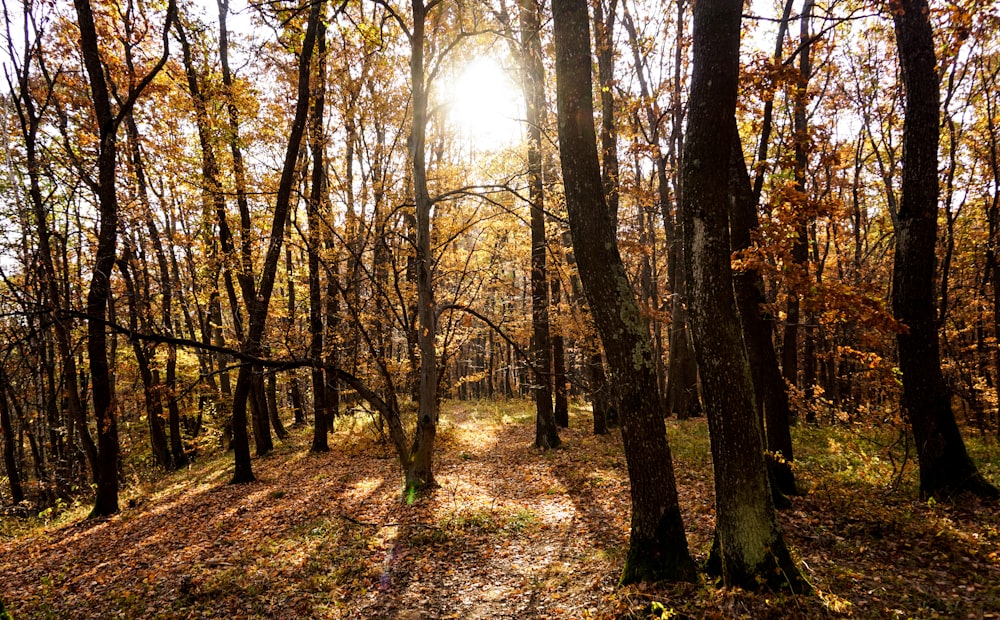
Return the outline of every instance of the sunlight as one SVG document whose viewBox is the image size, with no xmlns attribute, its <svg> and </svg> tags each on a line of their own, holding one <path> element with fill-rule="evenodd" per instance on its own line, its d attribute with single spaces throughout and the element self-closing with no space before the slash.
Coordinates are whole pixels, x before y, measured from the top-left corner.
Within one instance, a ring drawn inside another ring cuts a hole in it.
<svg viewBox="0 0 1000 620">
<path fill-rule="evenodd" d="M 518 90 L 500 64 L 493 58 L 482 56 L 472 60 L 458 74 L 448 93 L 448 116 L 463 139 L 469 140 L 476 150 L 496 150 L 519 140 L 523 132 L 521 123 L 522 111 Z"/>
</svg>

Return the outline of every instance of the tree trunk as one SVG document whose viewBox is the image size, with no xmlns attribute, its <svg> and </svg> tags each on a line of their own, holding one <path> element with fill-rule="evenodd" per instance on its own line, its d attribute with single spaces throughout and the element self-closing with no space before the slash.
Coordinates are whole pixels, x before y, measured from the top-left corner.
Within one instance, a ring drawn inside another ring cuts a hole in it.
<svg viewBox="0 0 1000 620">
<path fill-rule="evenodd" d="M 531 343 L 535 381 L 534 392 L 536 411 L 535 447 L 542 449 L 557 448 L 560 443 L 553 407 L 552 353 L 549 324 L 548 274 L 546 267 L 546 249 L 542 145 L 542 135 L 545 107 L 545 81 L 540 34 L 540 8 L 537 0 L 520 0 L 519 15 L 521 38 L 522 80 L 525 103 L 528 138 L 528 166 L 531 240 L 531 285 L 533 333 Z"/>
<path fill-rule="evenodd" d="M 6 389 L 0 389 L 0 433 L 3 439 L 3 458 L 10 489 L 13 504 L 18 504 L 25 499 L 16 452 L 16 441 L 7 400 Z M 1 368 L 0 371 L 0 383 L 8 386 L 8 378 Z"/>
<path fill-rule="evenodd" d="M 557 425 L 562 428 L 568 428 L 569 424 L 567 371 L 566 366 L 565 339 L 562 333 L 562 327 L 560 323 L 556 329 L 552 340 L 554 387 L 554 417 Z M 558 309 L 561 300 L 561 283 L 557 275 L 552 280 L 551 287 L 553 306 Z"/>
<path fill-rule="evenodd" d="M 74 0 L 80 34 L 81 52 L 90 87 L 98 135 L 97 179 L 94 188 L 97 194 L 99 227 L 96 252 L 86 304 L 88 319 L 88 335 L 87 350 L 90 362 L 93 402 L 98 432 L 95 503 L 91 517 L 107 516 L 118 512 L 118 468 L 119 450 L 116 413 L 114 409 L 114 388 L 107 346 L 106 318 L 111 298 L 111 275 L 114 267 L 117 242 L 118 204 L 116 187 L 117 133 L 121 120 L 129 114 L 137 98 L 164 65 L 167 58 L 167 37 L 165 33 L 163 55 L 148 75 L 135 85 L 130 85 L 127 97 L 121 100 L 117 113 L 112 109 L 111 92 L 105 74 L 92 7 L 89 0 Z M 176 12 L 174 1 L 170 0 L 167 7 L 164 33 L 169 31 Z"/>
<path fill-rule="evenodd" d="M 419 352 L 418 417 L 410 454 L 410 462 L 406 468 L 406 497 L 411 498 L 422 490 L 436 485 L 433 474 L 433 448 L 438 418 L 438 374 L 435 342 L 436 336 L 436 322 L 433 283 L 433 258 L 431 254 L 430 224 L 432 203 L 427 186 L 426 157 L 427 95 L 424 63 L 425 23 L 427 8 L 422 0 L 411 0 L 413 23 L 410 62 L 413 114 L 410 138 L 415 212 L 415 261 L 417 297 L 417 343 Z"/>
<path fill-rule="evenodd" d="M 683 172 L 683 223 L 693 334 L 709 425 L 715 477 L 717 562 L 725 585 L 755 589 L 788 587 L 795 591 L 808 589 L 789 553 L 778 528 L 770 488 L 749 362 L 743 341 L 733 288 L 726 185 L 717 180 L 728 175 L 735 123 L 736 98 L 739 75 L 739 49 L 742 0 L 727 0 L 710 3 L 699 2 L 694 5 L 693 68 Z"/>
<path fill-rule="evenodd" d="M 614 27 L 616 19 L 617 0 L 597 0 L 593 5 L 594 39 L 596 49 L 599 96 L 601 107 L 601 128 L 600 132 L 602 184 L 611 219 L 613 236 L 617 237 L 619 204 L 619 163 L 617 149 L 617 133 L 615 125 L 614 74 Z M 609 4 L 605 13 L 605 2 Z"/>
<path fill-rule="evenodd" d="M 323 305 L 320 266 L 323 234 L 320 227 L 322 205 L 326 188 L 323 116 L 325 97 L 325 63 L 322 54 L 325 49 L 325 27 L 321 21 L 317 35 L 320 54 L 318 60 L 317 83 L 313 97 L 309 123 L 310 133 L 309 137 L 312 165 L 310 194 L 307 205 L 308 241 L 307 245 L 308 267 L 310 358 L 316 365 L 311 370 L 313 396 L 313 434 L 311 452 L 329 452 L 328 437 L 328 417 L 332 415 L 329 409 L 325 372 L 322 368 L 324 343 Z"/>
<path fill-rule="evenodd" d="M 565 191 L 574 249 L 580 269 L 581 280 L 601 336 L 621 408 L 623 440 L 631 485 L 632 523 L 629 547 L 621 582 L 662 579 L 691 580 L 695 575 L 695 565 L 689 554 L 678 503 L 670 450 L 666 437 L 649 337 L 644 328 L 637 304 L 622 263 L 612 229 L 612 222 L 602 187 L 593 120 L 589 25 L 586 0 L 554 0 L 552 5 L 555 31 L 559 133 Z"/>
<path fill-rule="evenodd" d="M 942 373 L 934 301 L 934 283 L 938 198 L 939 90 L 933 34 L 926 0 L 897 0 L 893 5 L 893 17 L 905 97 L 901 198 L 898 212 L 892 286 L 892 305 L 894 316 L 905 328 L 897 334 L 900 368 L 902 372 L 902 406 L 912 429 L 918 453 L 921 496 L 926 497 L 946 497 L 965 491 L 990 499 L 1000 497 L 997 489 L 983 478 L 968 455 L 951 407 L 950 396 Z"/>
<path fill-rule="evenodd" d="M 763 421 L 768 465 L 776 504 L 781 505 L 788 501 L 781 495 L 798 495 L 791 463 L 793 458 L 790 424 L 791 416 L 785 382 L 781 374 L 773 341 L 772 325 L 774 321 L 767 309 L 763 277 L 757 268 L 746 267 L 733 275 L 735 293 L 751 370 L 756 401 Z M 746 166 L 738 132 L 734 130 L 729 177 L 731 197 L 730 223 L 732 252 L 737 254 L 751 248 L 753 233 L 760 228 L 749 173 Z"/>
<path fill-rule="evenodd" d="M 284 238 L 284 230 L 293 190 L 296 161 L 306 125 L 310 98 L 310 69 L 323 2 L 315 2 L 310 8 L 298 64 L 297 98 L 294 116 L 291 126 L 275 203 L 271 230 L 255 301 L 249 305 L 249 326 L 242 348 L 243 352 L 253 355 L 261 355 L 262 343 L 282 245 Z M 251 367 L 244 365 L 239 370 L 233 404 L 234 449 L 236 458 L 236 464 L 233 483 L 249 482 L 254 480 L 249 457 L 249 447 L 240 446 L 240 442 L 247 440 L 245 433 L 247 401 L 253 386 Z"/>
</svg>

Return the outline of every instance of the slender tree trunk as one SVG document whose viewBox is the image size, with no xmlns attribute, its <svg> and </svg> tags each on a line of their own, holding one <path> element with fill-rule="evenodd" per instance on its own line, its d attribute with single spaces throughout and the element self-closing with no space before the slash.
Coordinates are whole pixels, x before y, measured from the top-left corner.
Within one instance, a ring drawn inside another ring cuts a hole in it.
<svg viewBox="0 0 1000 620">
<path fill-rule="evenodd" d="M 323 234 L 320 227 L 322 205 L 326 188 L 325 165 L 325 140 L 323 124 L 323 117 L 325 98 L 325 61 L 323 57 L 326 31 L 322 13 L 317 35 L 318 48 L 317 81 L 314 91 L 309 123 L 309 138 L 312 161 L 311 188 L 307 204 L 308 240 L 309 329 L 310 337 L 309 354 L 315 365 L 311 371 L 314 399 L 313 434 L 311 452 L 329 452 L 328 438 L 329 420 L 332 415 L 329 406 L 325 373 L 322 367 L 324 347 L 323 337 L 324 333 L 323 306 L 320 267 Z"/>
<path fill-rule="evenodd" d="M 415 211 L 415 261 L 417 297 L 417 342 L 419 353 L 418 411 L 417 424 L 410 453 L 411 461 L 406 469 L 406 493 L 409 498 L 423 489 L 435 486 L 432 466 L 434 442 L 438 419 L 438 374 L 435 342 L 436 336 L 436 317 L 433 284 L 433 258 L 431 252 L 431 210 L 433 205 L 427 187 L 426 155 L 427 99 L 424 58 L 426 7 L 423 0 L 411 0 L 413 23 L 410 61 L 413 117 L 410 137 Z"/>
<path fill-rule="evenodd" d="M 97 246 L 86 304 L 88 319 L 88 337 L 87 350 L 90 362 L 93 401 L 98 432 L 95 504 L 90 516 L 98 518 L 118 512 L 118 466 L 119 450 L 116 413 L 114 409 L 114 387 L 108 353 L 107 331 L 105 323 L 111 298 L 111 275 L 115 264 L 117 241 L 118 203 L 116 187 L 117 133 L 122 118 L 130 114 L 136 99 L 164 65 L 167 57 L 167 36 L 176 12 L 176 5 L 170 0 L 164 26 L 163 56 L 151 72 L 136 85 L 130 86 L 127 98 L 122 101 L 116 114 L 112 107 L 110 89 L 106 79 L 92 7 L 89 0 L 74 0 L 84 67 L 88 77 L 98 134 L 98 172 L 95 187 L 98 199 L 99 223 Z"/>
<path fill-rule="evenodd" d="M 984 479 L 968 455 L 951 407 L 950 396 L 942 372 L 934 300 L 934 282 L 938 200 L 939 88 L 933 34 L 926 0 L 896 0 L 891 4 L 905 97 L 901 199 L 898 213 L 892 287 L 892 306 L 895 318 L 905 327 L 897 336 L 903 387 L 902 406 L 912 429 L 917 449 L 920 469 L 920 489 L 922 497 L 946 497 L 965 491 L 990 499 L 1000 498 L 996 488 Z"/>
<path fill-rule="evenodd" d="M 7 389 L 0 389 L 0 433 L 3 439 L 3 458 L 11 493 L 12 503 L 17 505 L 25 499 L 16 450 L 16 441 L 7 400 Z M 0 370 L 0 381 L 4 386 L 8 385 L 8 378 L 1 368 Z"/>
<path fill-rule="evenodd" d="M 764 455 L 764 449 L 749 362 L 744 345 L 733 287 L 726 184 L 717 180 L 729 170 L 735 123 L 742 0 L 694 4 L 693 68 L 683 172 L 684 201 L 682 211 L 693 334 L 709 425 L 716 487 L 716 565 L 726 585 L 748 588 L 790 588 L 795 591 L 808 590 L 786 547 L 777 524 Z"/>
<path fill-rule="evenodd" d="M 534 393 L 536 409 L 536 423 L 535 446 L 542 449 L 556 448 L 561 444 L 554 415 L 552 396 L 552 354 L 549 323 L 548 273 L 546 267 L 547 246 L 545 228 L 542 139 L 545 106 L 544 73 L 540 35 L 540 8 L 537 0 L 520 0 L 519 15 L 521 39 L 522 79 L 525 103 L 528 138 L 528 163 L 531 241 L 531 285 L 533 334 L 531 344 L 535 378 Z"/>
<path fill-rule="evenodd" d="M 597 61 L 597 71 L 601 109 L 601 119 L 600 131 L 602 184 L 611 218 L 613 234 L 617 237 L 619 204 L 619 164 L 617 147 L 617 132 L 615 124 L 614 75 L 614 29 L 616 18 L 617 0 L 596 0 L 593 5 L 594 38 Z"/>
<path fill-rule="evenodd" d="M 621 407 L 622 433 L 631 484 L 632 522 L 629 549 L 621 579 L 622 583 L 659 579 L 692 580 L 696 569 L 689 553 L 678 503 L 670 450 L 667 442 L 650 343 L 615 242 L 611 217 L 602 187 L 593 119 L 589 24 L 586 0 L 554 0 L 552 5 L 555 32 L 559 133 L 564 183 L 574 248 L 584 289 L 603 343 Z"/>
<path fill-rule="evenodd" d="M 164 469 L 170 469 L 171 459 L 165 429 L 161 387 L 154 374 L 149 359 L 154 350 L 147 351 L 146 345 L 138 339 L 132 339 L 131 343 L 139 372 L 143 385 L 147 422 L 150 434 L 150 447 L 157 465 Z M 134 331 L 138 331 L 140 316 L 145 316 L 145 309 L 140 307 L 135 282 L 131 273 L 134 262 L 134 257 L 130 248 L 126 247 L 122 258 L 117 262 L 125 284 L 129 304 L 130 328 Z"/>
<path fill-rule="evenodd" d="M 262 341 L 268 317 L 268 311 L 274 285 L 294 183 L 295 165 L 307 122 L 310 96 L 310 69 L 323 2 L 319 1 L 311 5 L 298 65 L 297 99 L 277 192 L 270 236 L 261 272 L 260 283 L 254 303 L 249 305 L 249 326 L 242 348 L 244 352 L 254 356 L 262 353 Z M 254 480 L 249 456 L 248 439 L 246 435 L 247 408 L 248 398 L 252 389 L 252 368 L 244 364 L 239 370 L 233 404 L 233 420 L 235 463 L 233 483 L 249 482 Z"/>
<path fill-rule="evenodd" d="M 562 327 L 557 318 L 557 325 L 554 331 L 552 340 L 553 362 L 553 373 L 555 382 L 554 393 L 554 417 L 557 425 L 562 428 L 568 428 L 569 424 L 567 371 L 566 366 L 565 341 L 562 331 Z M 552 278 L 551 289 L 553 306 L 558 314 L 561 301 L 561 282 L 558 275 Z"/>
<path fill-rule="evenodd" d="M 812 0 L 805 0 L 800 18 L 799 74 L 793 98 L 794 149 L 795 159 L 794 169 L 798 211 L 795 218 L 795 236 L 791 253 L 793 263 L 801 272 L 801 280 L 791 283 L 786 310 L 786 320 L 783 339 L 783 376 L 792 385 L 798 385 L 799 364 L 798 349 L 801 319 L 801 285 L 808 282 L 809 236 L 810 215 L 806 193 L 806 173 L 808 161 L 808 146 L 807 91 L 811 70 L 809 22 L 813 5 Z M 811 386 L 806 382 L 805 387 L 811 390 Z"/>
</svg>

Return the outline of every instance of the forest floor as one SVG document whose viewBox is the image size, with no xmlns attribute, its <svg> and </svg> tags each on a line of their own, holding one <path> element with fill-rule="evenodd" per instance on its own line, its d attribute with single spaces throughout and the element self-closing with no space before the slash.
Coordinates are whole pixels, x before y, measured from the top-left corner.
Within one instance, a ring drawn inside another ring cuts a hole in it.
<svg viewBox="0 0 1000 620">
<path fill-rule="evenodd" d="M 531 448 L 534 428 L 528 403 L 450 402 L 444 407 L 435 464 L 440 489 L 410 505 L 400 499 L 401 477 L 394 454 L 363 417 L 341 419 L 328 454 L 308 454 L 309 432 L 300 428 L 271 455 L 253 460 L 258 482 L 230 487 L 231 456 L 208 457 L 145 488 L 129 490 L 122 513 L 106 520 L 86 520 L 86 506 L 26 520 L 3 517 L 0 523 L 0 597 L 16 620 L 31 618 L 330 618 L 395 619 L 616 618 L 758 618 L 1000 618 L 1000 508 L 970 500 L 958 505 L 916 501 L 913 465 L 901 463 L 902 448 L 854 427 L 796 428 L 798 480 L 807 491 L 779 516 L 786 539 L 816 591 L 814 595 L 760 594 L 720 587 L 704 575 L 698 584 L 615 587 L 627 542 L 629 499 L 620 435 L 592 436 L 586 412 L 575 411 L 561 449 L 544 453 Z M 705 560 L 715 519 L 711 464 L 705 420 L 668 423 L 689 546 L 698 560 Z M 1000 482 L 1000 447 L 974 438 L 969 443 L 991 480 Z"/>
</svg>

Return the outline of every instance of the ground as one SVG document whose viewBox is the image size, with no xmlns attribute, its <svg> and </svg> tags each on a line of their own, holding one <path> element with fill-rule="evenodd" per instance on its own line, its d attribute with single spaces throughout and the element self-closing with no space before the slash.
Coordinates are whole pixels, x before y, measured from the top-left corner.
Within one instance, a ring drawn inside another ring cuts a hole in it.
<svg viewBox="0 0 1000 620">
<path fill-rule="evenodd" d="M 5 516 L 0 524 L 0 598 L 15 618 L 357 618 L 369 619 L 644 618 L 652 615 L 679 618 L 1000 618 L 1000 509 L 968 499 L 952 505 L 916 501 L 913 467 L 900 461 L 905 452 L 851 428 L 796 429 L 798 479 L 808 491 L 779 516 L 786 539 L 817 592 L 810 596 L 759 594 L 723 588 L 704 576 L 699 584 L 615 587 L 627 544 L 629 499 L 620 435 L 592 436 L 585 410 L 575 410 L 561 450 L 535 451 L 529 403 L 448 403 L 444 409 L 435 464 L 439 489 L 409 504 L 402 500 L 399 463 L 362 415 L 340 420 L 328 454 L 308 454 L 310 431 L 301 428 L 272 455 L 253 461 L 258 482 L 230 487 L 231 457 L 206 458 L 143 489 L 130 490 L 123 513 L 106 520 L 85 520 L 85 507 L 26 520 Z M 710 459 L 705 421 L 668 422 L 689 545 L 699 562 L 707 555 L 714 520 Z M 986 441 L 978 454 L 985 472 L 997 481 L 998 446 Z"/>
</svg>

